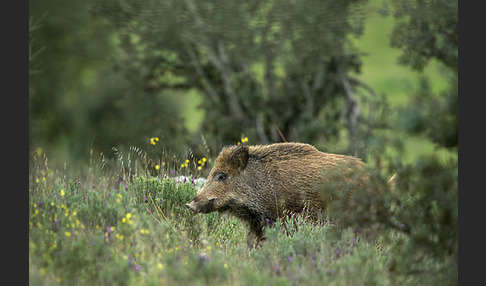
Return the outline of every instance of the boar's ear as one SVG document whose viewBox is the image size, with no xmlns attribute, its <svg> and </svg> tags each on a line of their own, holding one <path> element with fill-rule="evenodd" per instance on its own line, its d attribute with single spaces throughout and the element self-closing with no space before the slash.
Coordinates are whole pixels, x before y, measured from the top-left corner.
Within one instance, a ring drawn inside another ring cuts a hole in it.
<svg viewBox="0 0 486 286">
<path fill-rule="evenodd" d="M 243 171 L 246 167 L 248 159 L 249 154 L 248 147 L 244 145 L 240 145 L 236 147 L 231 156 L 231 160 L 234 165 L 241 171 Z"/>
</svg>

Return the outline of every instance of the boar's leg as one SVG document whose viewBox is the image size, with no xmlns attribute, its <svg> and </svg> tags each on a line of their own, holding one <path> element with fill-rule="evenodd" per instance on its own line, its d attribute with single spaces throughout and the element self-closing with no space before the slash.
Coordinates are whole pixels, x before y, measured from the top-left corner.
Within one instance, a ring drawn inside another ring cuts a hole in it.
<svg viewBox="0 0 486 286">
<path fill-rule="evenodd" d="M 249 249 L 256 248 L 257 248 L 261 241 L 262 242 L 266 240 L 264 236 L 264 226 L 260 221 L 256 220 L 252 220 L 250 223 L 250 230 L 247 237 L 247 244 Z"/>
</svg>

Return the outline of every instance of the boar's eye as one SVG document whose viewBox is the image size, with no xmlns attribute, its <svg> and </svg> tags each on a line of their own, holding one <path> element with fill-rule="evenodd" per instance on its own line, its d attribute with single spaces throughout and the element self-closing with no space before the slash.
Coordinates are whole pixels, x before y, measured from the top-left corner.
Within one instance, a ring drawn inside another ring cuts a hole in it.
<svg viewBox="0 0 486 286">
<path fill-rule="evenodd" d="M 227 176 L 224 172 L 219 172 L 221 173 L 216 174 L 214 178 L 214 180 L 224 182 L 226 180 Z"/>
</svg>

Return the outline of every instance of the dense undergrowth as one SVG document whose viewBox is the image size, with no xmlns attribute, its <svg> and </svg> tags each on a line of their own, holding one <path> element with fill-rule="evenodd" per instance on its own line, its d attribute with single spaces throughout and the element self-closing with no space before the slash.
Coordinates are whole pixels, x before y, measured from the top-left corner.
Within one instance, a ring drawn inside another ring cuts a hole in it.
<svg viewBox="0 0 486 286">
<path fill-rule="evenodd" d="M 457 285 L 457 228 L 448 229 L 446 224 L 435 229 L 433 222 L 425 221 L 429 228 L 407 216 L 399 207 L 412 208 L 421 199 L 418 195 L 408 200 L 404 205 L 395 204 L 391 212 L 398 218 L 418 227 L 405 231 L 386 227 L 377 221 L 361 228 L 348 223 L 341 226 L 329 223 L 308 222 L 304 215 L 293 215 L 283 221 L 277 221 L 275 227 L 266 229 L 266 241 L 257 249 L 248 249 L 246 241 L 247 225 L 232 217 L 216 213 L 195 215 L 184 205 L 195 196 L 200 183 L 199 176 L 209 169 L 212 160 L 190 158 L 192 162 L 173 163 L 148 160 L 146 156 L 126 156 L 112 162 L 104 159 L 92 164 L 84 174 L 70 175 L 68 166 L 61 170 L 50 170 L 46 155 L 36 154 L 32 160 L 29 181 L 29 283 L 33 285 L 308 285 Z M 397 181 L 397 187 L 420 187 L 419 179 L 412 169 L 404 168 L 401 180 Z M 454 181 L 446 172 L 439 170 L 430 174 Z M 432 210 L 426 216 L 436 216 L 442 209 L 432 203 Z M 436 195 L 441 194 L 437 186 L 431 186 Z M 428 172 L 426 164 L 419 172 Z M 393 202 L 399 202 L 400 191 Z"/>
</svg>

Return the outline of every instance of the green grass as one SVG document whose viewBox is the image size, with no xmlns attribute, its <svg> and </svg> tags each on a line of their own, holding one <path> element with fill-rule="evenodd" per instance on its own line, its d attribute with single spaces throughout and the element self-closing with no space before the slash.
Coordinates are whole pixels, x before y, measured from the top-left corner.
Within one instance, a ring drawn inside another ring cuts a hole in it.
<svg viewBox="0 0 486 286">
<path fill-rule="evenodd" d="M 190 174 L 199 174 L 195 164 L 189 162 L 188 167 L 171 169 L 179 163 L 167 163 L 153 175 L 153 166 L 147 163 L 150 159 L 136 148 L 131 148 L 139 157 L 127 154 L 128 162 L 121 160 L 93 162 L 86 174 L 71 175 L 68 166 L 62 170 L 51 170 L 44 155 L 33 157 L 29 181 L 29 282 L 33 285 L 278 285 L 387 285 L 392 284 L 415 285 L 424 281 L 435 282 L 450 276 L 434 271 L 411 274 L 396 270 L 396 264 L 390 261 L 400 261 L 393 250 L 400 247 L 407 238 L 399 233 L 374 233 L 373 238 L 359 234 L 352 229 L 343 229 L 331 224 L 319 224 L 308 222 L 300 216 L 294 216 L 284 222 L 277 220 L 276 227 L 266 229 L 267 241 L 257 250 L 248 250 L 246 240 L 247 226 L 235 218 L 217 213 L 193 215 L 184 205 L 198 193 Z M 418 265 L 424 269 L 433 269 L 440 266 L 437 261 L 431 260 Z M 182 174 L 186 175 L 186 182 L 174 179 Z"/>
</svg>

